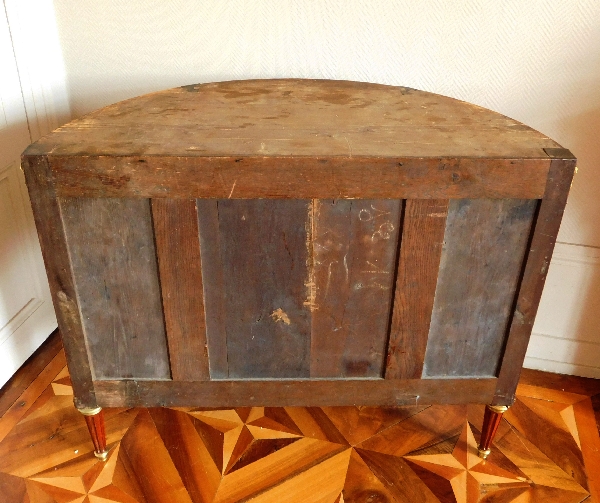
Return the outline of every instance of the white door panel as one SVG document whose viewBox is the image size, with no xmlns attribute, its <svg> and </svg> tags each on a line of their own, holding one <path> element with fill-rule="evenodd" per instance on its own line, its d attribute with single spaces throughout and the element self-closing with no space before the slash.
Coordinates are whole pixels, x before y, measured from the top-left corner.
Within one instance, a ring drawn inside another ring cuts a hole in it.
<svg viewBox="0 0 600 503">
<path fill-rule="evenodd" d="M 20 154 L 31 141 L 18 73 L 6 17 L 4 9 L 0 9 L 0 385 L 4 384 L 56 327 L 56 323 L 49 290 L 23 176 L 20 166 Z"/>
</svg>

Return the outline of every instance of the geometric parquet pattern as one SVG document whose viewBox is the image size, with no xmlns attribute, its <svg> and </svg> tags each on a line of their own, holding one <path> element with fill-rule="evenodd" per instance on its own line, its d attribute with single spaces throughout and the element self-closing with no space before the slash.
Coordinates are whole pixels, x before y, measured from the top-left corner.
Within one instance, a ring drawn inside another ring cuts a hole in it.
<svg viewBox="0 0 600 503">
<path fill-rule="evenodd" d="M 392 408 L 358 407 L 198 409 L 105 409 L 110 455 L 105 463 L 96 460 L 83 418 L 74 408 L 69 378 L 62 351 L 0 420 L 0 503 L 198 503 L 259 502 L 386 503 L 390 502 L 449 503 L 600 502 L 600 441 L 593 408 L 596 398 L 589 390 L 565 391 L 529 384 L 520 384 L 517 403 L 505 414 L 488 461 L 479 459 L 476 448 L 483 415 L 483 406 L 440 406 Z"/>
</svg>

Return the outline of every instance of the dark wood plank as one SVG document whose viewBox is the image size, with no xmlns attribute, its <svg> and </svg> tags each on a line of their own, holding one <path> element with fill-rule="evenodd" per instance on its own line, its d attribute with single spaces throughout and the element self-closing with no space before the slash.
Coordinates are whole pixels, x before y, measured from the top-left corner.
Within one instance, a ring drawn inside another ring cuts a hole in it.
<svg viewBox="0 0 600 503">
<path fill-rule="evenodd" d="M 545 157 L 542 148 L 559 146 L 541 133 L 501 114 L 455 99 L 413 89 L 359 82 L 289 79 L 266 80 L 262 79 L 204 84 L 171 89 L 123 101 L 93 112 L 62 127 L 37 143 L 31 152 L 58 156 L 87 155 L 122 157 L 142 152 L 149 156 L 211 156 L 227 154 L 258 157 L 284 155 L 307 157 L 317 156 L 374 157 L 439 157 L 516 158 Z"/>
<path fill-rule="evenodd" d="M 423 376 L 494 376 L 497 370 L 515 290 L 525 254 L 534 212 L 537 202 L 533 200 L 452 200 L 449 205 L 443 248 L 423 372 Z"/>
<path fill-rule="evenodd" d="M 569 151 L 559 150 L 557 153 L 552 152 L 548 154 L 561 156 L 552 160 L 545 193 L 540 205 L 522 277 L 518 289 L 516 304 L 509 327 L 508 338 L 503 353 L 502 362 L 498 374 L 498 386 L 494 400 L 495 405 L 510 405 L 514 400 L 514 396 L 534 322 L 563 213 L 575 168 L 576 160 Z"/>
<path fill-rule="evenodd" d="M 200 253 L 200 247 L 196 200 L 153 199 L 151 203 L 165 324 L 168 345 L 172 379 L 189 381 L 208 378 L 209 373 Z"/>
<path fill-rule="evenodd" d="M 485 403 L 491 400 L 496 384 L 497 378 L 483 378 L 457 379 L 440 379 L 390 380 L 380 379 L 360 379 L 248 380 L 223 380 L 186 382 L 164 381 L 106 380 L 94 382 L 100 405 L 104 407 L 167 406 L 206 407 L 281 406 L 338 406 L 361 405 L 383 406 L 472 403 Z"/>
<path fill-rule="evenodd" d="M 228 376 L 241 378 L 284 377 L 309 377 L 310 329 L 310 311 L 307 300 L 310 295 L 307 248 L 310 244 L 307 230 L 309 217 L 308 200 L 218 200 L 217 205 L 219 227 L 220 265 L 222 269 L 222 290 L 208 282 L 212 276 L 206 275 L 206 289 L 207 308 L 223 301 L 225 334 L 209 335 L 209 343 L 215 337 L 226 337 Z M 220 267 L 207 264 L 203 246 L 202 267 Z M 222 301 L 208 299 L 212 296 L 224 296 Z M 208 240 L 204 236 L 202 245 Z M 205 231 L 201 225 L 201 234 Z"/>
<path fill-rule="evenodd" d="M 89 357 L 88 357 L 83 329 L 62 218 L 53 183 L 53 177 L 46 158 L 24 156 L 22 162 L 32 206 L 37 230 L 59 327 L 68 361 L 69 370 L 72 378 L 76 405 L 80 407 L 96 407 Z"/>
<path fill-rule="evenodd" d="M 149 199 L 97 199 L 73 198 L 60 200 L 80 307 L 95 378 L 143 378 L 166 379 L 170 377 L 168 353 L 163 319 Z"/>
<path fill-rule="evenodd" d="M 420 378 L 422 372 L 433 306 L 448 211 L 448 200 L 434 200 L 407 200 L 404 211 L 400 255 L 398 266 L 385 375 L 386 379 Z"/>
<path fill-rule="evenodd" d="M 201 264 L 204 290 L 205 319 L 209 364 L 210 377 L 216 379 L 228 378 L 227 346 L 226 325 L 225 327 L 226 313 L 224 287 L 223 266 L 221 256 L 221 238 L 219 228 L 219 221 L 217 205 L 217 200 L 205 199 L 196 200 L 201 248 Z"/>
<path fill-rule="evenodd" d="M 542 198 L 549 165 L 549 159 L 445 158 L 423 158 L 423 154 L 413 158 L 358 157 L 348 156 L 328 157 L 324 156 L 312 157 L 267 156 L 245 157 L 226 155 L 215 157 L 165 157 L 143 156 L 120 157 L 100 156 L 52 157 L 50 161 L 56 177 L 58 195 L 64 197 L 113 197 L 224 198 L 381 199 L 516 198 Z"/>
<path fill-rule="evenodd" d="M 312 291 L 311 369 L 309 374 L 313 377 L 381 377 L 386 346 L 392 285 L 394 276 L 401 207 L 401 200 L 313 200 L 311 209 L 312 221 L 311 232 L 310 283 Z"/>
<path fill-rule="evenodd" d="M 57 328 L 47 339 L 23 364 L 3 386 L 0 390 L 0 419 L 4 414 L 19 397 L 32 383 L 40 373 L 52 360 L 59 352 L 63 347 L 59 331 Z"/>
</svg>

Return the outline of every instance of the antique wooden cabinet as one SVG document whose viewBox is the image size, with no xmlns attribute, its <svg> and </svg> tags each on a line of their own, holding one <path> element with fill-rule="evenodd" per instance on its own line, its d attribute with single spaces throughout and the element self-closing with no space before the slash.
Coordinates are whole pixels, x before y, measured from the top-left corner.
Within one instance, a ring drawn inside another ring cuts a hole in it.
<svg viewBox="0 0 600 503">
<path fill-rule="evenodd" d="M 101 407 L 157 406 L 342 405 L 393 405 L 479 402 L 489 404 L 480 449 L 485 457 L 501 413 L 511 405 L 576 162 L 570 153 L 540 133 L 497 113 L 449 98 L 407 88 L 339 81 L 299 80 L 253 80 L 188 86 L 138 97 L 98 110 L 53 132 L 25 150 L 23 162 L 75 393 L 75 403 L 87 416 L 99 456 L 104 456 Z"/>
</svg>

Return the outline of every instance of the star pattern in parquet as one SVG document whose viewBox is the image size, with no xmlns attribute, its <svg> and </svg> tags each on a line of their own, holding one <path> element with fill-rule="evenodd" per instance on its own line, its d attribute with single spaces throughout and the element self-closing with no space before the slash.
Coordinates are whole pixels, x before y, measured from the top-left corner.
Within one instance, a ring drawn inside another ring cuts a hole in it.
<svg viewBox="0 0 600 503">
<path fill-rule="evenodd" d="M 485 462 L 477 456 L 477 441 L 483 413 L 482 406 L 441 406 L 396 408 L 350 407 L 321 408 L 299 407 L 259 407 L 216 410 L 188 409 L 106 409 L 109 456 L 105 464 L 95 459 L 83 418 L 73 407 L 71 386 L 63 361 L 55 361 L 54 380 L 37 383 L 38 397 L 30 396 L 24 406 L 17 402 L 0 420 L 0 502 L 5 503 L 177 503 L 278 502 L 367 503 L 410 502 L 430 503 L 589 502 L 598 501 L 598 477 L 592 467 L 599 467 L 600 444 L 590 396 L 521 385 L 516 405 L 504 417 L 491 455 Z"/>
</svg>

